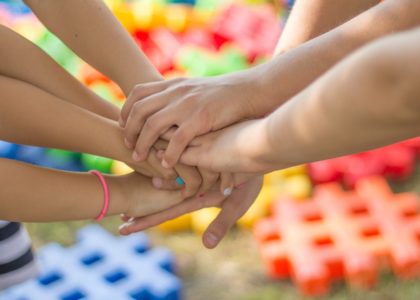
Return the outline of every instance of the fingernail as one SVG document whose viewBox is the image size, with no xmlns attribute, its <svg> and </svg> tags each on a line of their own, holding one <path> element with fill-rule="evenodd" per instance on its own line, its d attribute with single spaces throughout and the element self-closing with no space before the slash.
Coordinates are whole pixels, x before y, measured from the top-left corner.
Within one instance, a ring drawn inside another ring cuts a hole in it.
<svg viewBox="0 0 420 300">
<path fill-rule="evenodd" d="M 182 185 L 181 186 L 185 184 L 185 182 L 181 177 L 177 177 L 175 181 L 178 185 Z"/>
<path fill-rule="evenodd" d="M 140 161 L 140 157 L 139 154 L 135 151 L 134 150 L 132 157 L 134 161 Z"/>
<path fill-rule="evenodd" d="M 132 145 L 125 137 L 124 141 L 125 145 L 129 148 L 131 149 L 132 147 Z"/>
<path fill-rule="evenodd" d="M 170 169 L 171 168 L 170 165 L 166 162 L 167 161 L 163 159 L 162 162 L 162 166 L 165 168 Z"/>
<path fill-rule="evenodd" d="M 127 228 L 129 225 L 129 223 L 126 223 L 122 224 L 120 227 L 119 225 L 119 230 L 121 234 L 128 234 Z"/>
<path fill-rule="evenodd" d="M 206 236 L 206 238 L 207 246 L 214 247 L 216 246 L 218 241 L 218 237 L 212 233 L 208 233 Z"/>
<path fill-rule="evenodd" d="M 233 191 L 233 189 L 229 187 L 229 188 L 224 189 L 223 193 L 224 197 L 225 195 L 226 197 L 231 195 Z"/>
<path fill-rule="evenodd" d="M 158 150 L 160 151 L 157 151 L 156 155 L 158 159 L 163 159 L 164 153 L 164 151 L 162 150 Z"/>
<path fill-rule="evenodd" d="M 161 178 L 155 177 L 152 180 L 152 182 L 154 187 L 159 189 L 162 188 L 163 184 L 163 180 Z"/>
</svg>

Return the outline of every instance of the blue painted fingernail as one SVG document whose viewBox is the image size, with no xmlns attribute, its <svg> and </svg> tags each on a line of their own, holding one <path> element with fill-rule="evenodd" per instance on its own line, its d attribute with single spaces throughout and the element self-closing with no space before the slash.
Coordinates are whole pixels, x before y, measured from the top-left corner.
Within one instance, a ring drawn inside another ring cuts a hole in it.
<svg viewBox="0 0 420 300">
<path fill-rule="evenodd" d="M 184 185 L 185 183 L 185 182 L 181 177 L 177 177 L 176 180 L 175 180 L 178 185 Z"/>
</svg>

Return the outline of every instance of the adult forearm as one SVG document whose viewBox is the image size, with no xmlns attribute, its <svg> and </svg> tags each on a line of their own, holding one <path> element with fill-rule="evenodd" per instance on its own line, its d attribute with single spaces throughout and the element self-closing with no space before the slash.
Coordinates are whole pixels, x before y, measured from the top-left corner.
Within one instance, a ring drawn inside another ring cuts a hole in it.
<svg viewBox="0 0 420 300">
<path fill-rule="evenodd" d="M 61 39 L 83 59 L 116 82 L 122 88 L 127 96 L 136 84 L 162 79 L 157 71 L 150 63 L 130 36 L 101 0 L 84 1 L 80 0 L 64 0 L 60 1 L 50 0 L 27 0 L 25 1 L 44 24 Z"/>
<path fill-rule="evenodd" d="M 288 19 L 275 53 L 282 53 L 294 48 L 340 25 L 380 2 L 379 0 L 338 0 L 334 1 L 326 0 L 297 0 Z"/>
<path fill-rule="evenodd" d="M 419 30 L 386 39 L 362 49 L 344 61 L 321 78 L 309 88 L 295 97 L 268 117 L 267 127 L 270 144 L 267 162 L 276 162 L 278 168 L 364 151 L 420 135 L 420 89 L 417 81 L 420 75 L 420 60 L 418 56 L 420 49 L 420 42 L 416 42 Z"/>
<path fill-rule="evenodd" d="M 266 87 L 264 97 L 265 101 L 260 101 L 256 104 L 259 114 L 263 115 L 272 111 L 303 89 L 339 61 L 356 49 L 375 39 L 391 33 L 406 30 L 420 24 L 420 1 L 412 0 L 387 0 L 363 13 L 342 25 L 294 49 L 276 57 L 271 61 L 256 67 L 253 71 L 259 82 Z"/>
<path fill-rule="evenodd" d="M 41 222 L 85 219 L 92 219 L 98 215 L 103 205 L 103 192 L 99 181 L 94 175 L 83 173 L 73 173 L 41 168 L 11 160 L 0 159 L 0 181 L 2 186 L 0 190 L 0 201 L 1 205 L 0 214 L 0 219 L 14 221 Z M 126 212 L 128 207 L 128 201 L 125 200 L 118 182 L 108 177 L 110 196 L 110 204 L 108 215 L 113 215 Z"/>
</svg>

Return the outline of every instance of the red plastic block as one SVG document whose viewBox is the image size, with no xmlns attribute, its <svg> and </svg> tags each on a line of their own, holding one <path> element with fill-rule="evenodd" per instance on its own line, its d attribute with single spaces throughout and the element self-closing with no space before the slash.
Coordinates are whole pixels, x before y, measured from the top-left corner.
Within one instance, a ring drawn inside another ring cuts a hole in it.
<svg viewBox="0 0 420 300">
<path fill-rule="evenodd" d="M 273 53 L 281 31 L 280 24 L 271 6 L 262 6 L 257 8 L 253 8 L 236 4 L 232 4 L 218 18 L 215 22 L 212 29 L 215 35 L 216 40 L 216 44 L 221 45 L 226 42 L 234 42 L 239 48 L 245 52 L 250 60 L 254 59 L 258 56 L 267 56 Z"/>
<path fill-rule="evenodd" d="M 391 192 L 385 180 L 380 177 L 371 177 L 358 182 L 355 192 L 343 191 L 337 182 L 317 186 L 312 201 L 300 202 L 289 199 L 283 199 L 275 203 L 272 216 L 256 224 L 253 231 L 259 243 L 262 257 L 268 268 L 269 275 L 278 278 L 291 277 L 303 294 L 318 295 L 327 293 L 332 281 L 344 278 L 351 286 L 370 287 L 375 283 L 379 268 L 390 267 L 399 278 L 419 277 L 420 273 L 420 217 L 418 213 L 418 198 L 413 194 L 407 193 L 395 195 Z"/>
<path fill-rule="evenodd" d="M 312 180 L 316 183 L 322 183 L 338 181 L 343 181 L 348 187 L 353 187 L 360 179 L 375 175 L 382 175 L 394 179 L 406 179 L 413 171 L 416 159 L 416 155 L 420 154 L 420 138 L 416 138 L 400 143 L 370 151 L 323 161 L 316 162 L 308 164 L 308 169 Z"/>
<path fill-rule="evenodd" d="M 142 49 L 145 54 L 150 60 L 157 69 L 162 73 L 172 69 L 173 67 L 174 58 L 181 46 L 180 38 L 174 33 L 166 29 L 162 28 L 159 28 L 154 30 L 147 34 L 141 32 L 137 32 L 133 35 L 138 44 Z"/>
</svg>

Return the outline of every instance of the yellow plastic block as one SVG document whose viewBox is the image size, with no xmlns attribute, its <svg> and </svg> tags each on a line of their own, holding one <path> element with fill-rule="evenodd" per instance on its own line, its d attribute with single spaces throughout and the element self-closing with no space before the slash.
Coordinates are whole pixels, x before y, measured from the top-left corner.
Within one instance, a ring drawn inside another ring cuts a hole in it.
<svg viewBox="0 0 420 300">
<path fill-rule="evenodd" d="M 136 19 L 131 6 L 127 4 L 121 4 L 119 5 L 114 5 L 113 8 L 113 12 L 114 14 L 117 18 L 127 30 L 128 32 L 133 33 L 136 29 L 137 25 L 136 23 Z"/>
<path fill-rule="evenodd" d="M 136 2 L 132 5 L 132 10 L 134 15 L 135 21 L 136 26 L 138 30 L 148 31 L 159 26 L 163 26 L 165 23 L 165 6 L 155 1 L 142 1 Z"/>
<path fill-rule="evenodd" d="M 111 173 L 117 175 L 124 175 L 133 172 L 133 169 L 132 169 L 124 163 L 119 161 L 113 161 L 111 168 Z"/>
<path fill-rule="evenodd" d="M 191 214 L 187 214 L 181 216 L 177 218 L 166 222 L 159 225 L 158 228 L 163 231 L 167 233 L 171 233 L 176 232 L 189 230 L 191 227 L 192 218 Z"/>
<path fill-rule="evenodd" d="M 258 220 L 262 218 L 268 214 L 270 204 L 273 202 L 273 195 L 270 187 L 266 186 L 261 190 L 258 196 L 254 203 L 251 207 L 242 218 L 238 220 L 238 226 L 245 228 L 252 228 L 253 224 Z"/>
<path fill-rule="evenodd" d="M 210 223 L 215 219 L 218 214 L 220 210 L 219 208 L 205 208 L 198 211 L 192 213 L 192 228 L 195 233 L 202 235 Z"/>
<path fill-rule="evenodd" d="M 171 5 L 166 7 L 165 22 L 166 27 L 174 32 L 184 32 L 189 25 L 191 21 L 192 17 L 192 7 L 185 5 Z"/>
<path fill-rule="evenodd" d="M 284 184 L 284 194 L 293 198 L 303 200 L 301 199 L 306 199 L 311 195 L 312 189 L 312 184 L 308 176 L 307 175 L 299 174 L 301 175 L 297 175 L 288 177 Z"/>
</svg>

